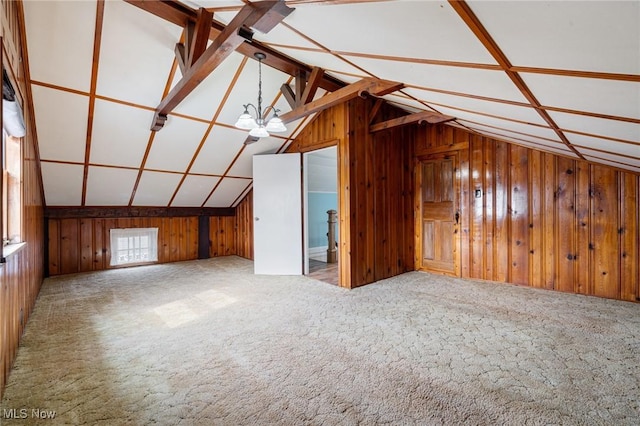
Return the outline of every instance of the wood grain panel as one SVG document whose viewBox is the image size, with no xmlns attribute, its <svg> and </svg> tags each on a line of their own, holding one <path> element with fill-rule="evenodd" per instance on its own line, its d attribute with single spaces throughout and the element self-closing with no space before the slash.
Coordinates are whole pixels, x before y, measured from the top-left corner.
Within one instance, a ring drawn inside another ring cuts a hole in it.
<svg viewBox="0 0 640 426">
<path fill-rule="evenodd" d="M 79 236 L 78 232 L 79 222 L 77 219 L 64 219 L 60 221 L 60 270 L 61 274 L 67 274 L 80 272 L 79 265 Z"/>
<path fill-rule="evenodd" d="M 511 225 L 510 226 L 510 269 L 511 267 L 510 278 L 511 282 L 518 284 L 527 284 L 529 280 L 529 228 L 528 163 L 527 149 L 517 146 L 510 146 L 511 150 L 510 157 L 511 173 L 510 192 L 510 204 L 509 208 Z"/>
<path fill-rule="evenodd" d="M 478 174 L 473 174 L 470 178 L 469 190 L 473 195 L 470 194 L 469 202 L 470 206 L 469 211 L 469 262 L 468 272 L 470 276 L 484 277 L 484 258 L 483 254 L 484 228 L 484 219 L 485 215 L 484 206 L 484 196 L 476 197 L 474 192 L 479 190 L 481 194 L 484 193 L 485 181 L 483 156 L 484 156 L 483 138 L 477 136 L 473 136 L 470 142 L 470 163 L 474 169 L 478 170 Z"/>
<path fill-rule="evenodd" d="M 543 240 L 543 244 L 541 264 L 543 268 L 543 287 L 551 290 L 555 288 L 556 276 L 556 253 L 557 253 L 555 241 L 557 220 L 556 215 L 554 191 L 548 189 L 556 187 L 557 174 L 556 169 L 556 156 L 544 153 L 543 156 L 543 162 L 541 171 L 542 175 L 542 184 L 544 191 L 542 195 L 541 209 L 543 231 L 542 236 Z"/>
<path fill-rule="evenodd" d="M 575 206 L 576 193 L 575 164 L 574 160 L 560 157 L 557 160 L 557 185 L 554 195 L 556 201 L 557 211 L 557 224 L 556 245 L 558 252 L 557 262 L 556 265 L 558 278 L 555 284 L 555 289 L 560 291 L 571 292 L 575 292 L 575 280 L 576 282 L 574 261 L 576 250 L 575 243 L 576 231 L 574 226 L 576 217 Z"/>
<path fill-rule="evenodd" d="M 640 265 L 637 260 L 640 258 L 640 241 L 638 237 L 640 233 L 640 187 L 638 177 L 630 174 L 623 174 L 620 181 L 621 193 L 621 214 L 620 218 L 621 228 L 621 274 L 620 278 L 621 284 L 621 299 L 635 302 L 640 295 L 638 292 L 638 283 L 640 275 Z"/>
<path fill-rule="evenodd" d="M 253 194 L 251 190 L 240 203 L 236 206 L 235 227 L 235 239 L 236 255 L 249 259 L 253 259 Z"/>
<path fill-rule="evenodd" d="M 93 248 L 95 238 L 93 226 L 95 222 L 83 219 L 79 219 L 79 239 L 80 249 L 79 270 L 84 271 L 93 271 L 95 250 Z"/>
<path fill-rule="evenodd" d="M 24 247 L 8 257 L 0 269 L 0 398 L 2 397 L 9 373 L 13 364 L 24 328 L 30 316 L 43 280 L 45 269 L 44 253 L 52 249 L 59 253 L 59 246 L 48 244 L 45 248 L 45 223 L 43 213 L 43 191 L 33 119 L 33 111 L 30 88 L 25 83 L 28 79 L 28 58 L 24 43 L 24 22 L 21 2 L 2 2 L 0 13 L 0 26 L 2 37 L 2 65 L 14 76 L 16 93 L 23 107 L 26 129 L 26 134 L 22 141 L 22 203 L 20 207 L 22 220 L 22 239 L 25 243 Z M 52 231 L 58 233 L 58 229 Z"/>
<path fill-rule="evenodd" d="M 530 151 L 529 162 L 529 197 L 528 201 L 529 205 L 529 217 L 530 229 L 529 236 L 530 272 L 529 281 L 531 286 L 540 288 L 544 288 L 543 272 L 544 274 L 542 250 L 543 233 L 542 224 L 543 209 L 542 204 L 544 200 L 543 193 L 544 189 L 541 172 L 543 170 L 542 165 L 542 153 L 538 151 Z"/>
<path fill-rule="evenodd" d="M 158 228 L 158 263 L 164 263 L 198 259 L 198 217 L 157 217 L 83 218 L 48 218 L 48 232 L 49 244 L 47 264 L 50 275 L 54 275 L 110 269 L 110 228 L 141 228 L 154 227 Z M 224 237 L 220 242 L 222 248 L 214 255 L 223 255 L 236 254 L 235 216 L 226 216 L 214 218 L 224 226 L 218 229 Z"/>
<path fill-rule="evenodd" d="M 495 240 L 494 244 L 495 252 L 495 280 L 501 282 L 510 282 L 510 260 L 509 251 L 510 232 L 509 207 L 510 182 L 509 163 L 510 154 L 509 145 L 503 142 L 497 142 L 495 145 L 495 157 L 496 161 L 495 166 L 495 207 L 496 217 L 494 229 L 495 229 Z"/>
<path fill-rule="evenodd" d="M 590 181 L 590 165 L 585 162 L 576 162 L 576 222 L 574 227 L 576 234 L 576 249 L 574 258 L 574 262 L 576 267 L 576 282 L 575 291 L 580 294 L 593 294 L 593 289 L 590 246 L 591 238 L 590 234 L 591 224 Z"/>
<path fill-rule="evenodd" d="M 460 158 L 467 154 L 468 168 L 461 166 L 460 206 L 462 229 L 462 247 L 469 255 L 462 254 L 462 275 L 471 277 L 624 300 L 638 301 L 640 280 L 640 177 L 636 174 L 521 147 L 486 138 L 483 142 L 461 129 L 431 129 L 416 132 L 415 153 L 417 157 L 442 152 L 443 147 L 458 146 Z M 425 190 L 425 185 L 415 176 L 417 191 Z M 474 199 L 475 189 L 483 190 L 482 200 Z M 419 207 L 416 203 L 414 207 L 417 215 Z M 416 243 L 422 238 L 416 234 Z"/>
<path fill-rule="evenodd" d="M 620 298 L 620 257 L 619 242 L 621 229 L 618 223 L 620 203 L 618 191 L 611 189 L 619 187 L 618 173 L 611 168 L 594 165 L 592 169 L 592 181 L 591 188 L 592 212 L 591 245 L 593 252 L 593 274 L 594 280 L 593 295 L 612 298 Z"/>
</svg>

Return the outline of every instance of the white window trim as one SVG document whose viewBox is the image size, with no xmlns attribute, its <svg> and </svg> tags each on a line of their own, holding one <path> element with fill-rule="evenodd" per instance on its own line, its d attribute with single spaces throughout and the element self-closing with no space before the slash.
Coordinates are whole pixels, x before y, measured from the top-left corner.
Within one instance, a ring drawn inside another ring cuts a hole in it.
<svg viewBox="0 0 640 426">
<path fill-rule="evenodd" d="M 114 228 L 110 230 L 111 255 L 110 266 L 118 266 L 145 263 L 154 262 L 158 261 L 158 228 Z M 124 251 L 130 251 L 135 257 L 136 251 L 140 252 L 140 247 L 136 248 L 135 243 L 133 248 L 129 247 L 128 242 L 126 248 L 120 248 L 118 242 L 121 239 L 141 238 L 139 237 L 148 237 L 149 241 L 149 246 L 146 251 L 146 258 L 142 259 L 130 259 L 119 256 L 119 252 Z"/>
</svg>

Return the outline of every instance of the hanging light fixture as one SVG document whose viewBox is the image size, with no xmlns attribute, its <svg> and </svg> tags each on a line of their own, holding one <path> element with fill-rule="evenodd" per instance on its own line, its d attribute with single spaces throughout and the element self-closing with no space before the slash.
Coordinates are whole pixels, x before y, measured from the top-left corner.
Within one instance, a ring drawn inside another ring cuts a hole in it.
<svg viewBox="0 0 640 426">
<path fill-rule="evenodd" d="M 269 109 L 273 110 L 273 116 L 267 121 L 263 118 L 262 105 L 262 90 L 261 67 L 262 61 L 267 57 L 264 53 L 256 51 L 255 56 L 259 63 L 258 103 L 257 107 L 250 103 L 243 105 L 244 111 L 239 117 L 235 125 L 237 129 L 250 130 L 249 134 L 254 137 L 268 137 L 270 132 L 285 132 L 287 128 L 277 114 L 279 110 L 271 106 L 264 109 L 265 116 Z M 256 115 L 255 119 L 249 112 L 249 107 L 252 107 Z"/>
</svg>

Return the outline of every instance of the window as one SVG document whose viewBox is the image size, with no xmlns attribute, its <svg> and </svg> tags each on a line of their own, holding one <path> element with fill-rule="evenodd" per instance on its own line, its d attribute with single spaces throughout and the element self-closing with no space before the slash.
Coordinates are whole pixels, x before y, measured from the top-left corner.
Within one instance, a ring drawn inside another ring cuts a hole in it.
<svg viewBox="0 0 640 426">
<path fill-rule="evenodd" d="M 111 255 L 110 266 L 146 263 L 157 261 L 157 250 L 158 228 L 124 228 L 122 229 L 110 229 Z"/>
<path fill-rule="evenodd" d="M 22 165 L 23 159 L 22 140 L 26 133 L 23 115 L 19 102 L 19 97 L 15 90 L 5 69 L 3 69 L 2 106 L 2 168 L 1 185 L 2 195 L 1 216 L 3 245 L 21 243 L 23 235 L 22 228 Z M 18 246 L 17 245 L 2 251 L 4 256 Z"/>
<path fill-rule="evenodd" d="M 21 176 L 21 164 L 22 154 L 21 150 L 22 146 L 20 138 L 13 137 L 8 135 L 3 130 L 3 147 L 4 155 L 2 185 L 2 208 L 3 240 L 5 244 L 12 243 L 18 243 L 22 241 L 21 222 L 22 203 Z"/>
</svg>

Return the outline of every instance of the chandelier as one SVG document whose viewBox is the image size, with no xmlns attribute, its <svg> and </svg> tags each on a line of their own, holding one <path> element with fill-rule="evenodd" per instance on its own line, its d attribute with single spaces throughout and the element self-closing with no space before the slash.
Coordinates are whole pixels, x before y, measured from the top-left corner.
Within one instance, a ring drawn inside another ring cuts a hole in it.
<svg viewBox="0 0 640 426">
<path fill-rule="evenodd" d="M 267 56 L 261 52 L 256 52 L 254 56 L 258 60 L 259 64 L 258 102 L 257 107 L 250 103 L 243 105 L 244 111 L 239 117 L 235 125 L 237 129 L 250 130 L 249 135 L 255 137 L 268 137 L 270 132 L 285 132 L 287 128 L 277 114 L 279 110 L 271 106 L 265 107 L 264 116 L 270 108 L 273 112 L 273 116 L 266 122 L 263 116 L 262 105 L 262 89 L 261 66 L 262 62 Z M 256 115 L 255 119 L 249 112 L 249 106 L 253 109 Z"/>
</svg>

